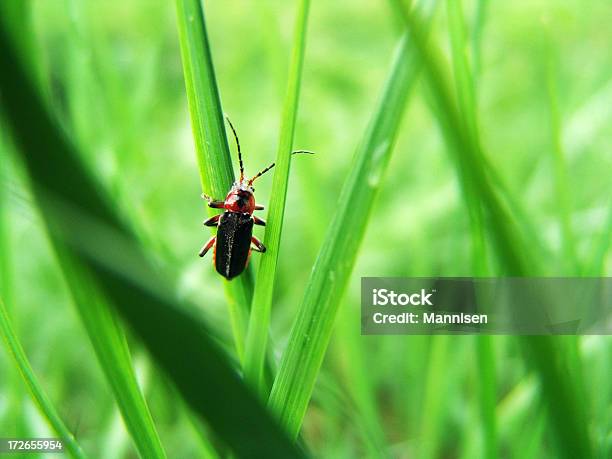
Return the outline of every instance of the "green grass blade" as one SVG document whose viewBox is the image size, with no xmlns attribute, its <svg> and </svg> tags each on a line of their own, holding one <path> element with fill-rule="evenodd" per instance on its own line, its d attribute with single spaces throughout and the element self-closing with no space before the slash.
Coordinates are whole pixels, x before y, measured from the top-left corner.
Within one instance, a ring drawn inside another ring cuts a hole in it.
<svg viewBox="0 0 612 459">
<path fill-rule="evenodd" d="M 465 124 L 462 119 L 446 76 L 449 72 L 443 67 L 441 51 L 428 43 L 423 24 L 415 15 L 410 15 L 404 9 L 404 19 L 410 28 L 415 46 L 426 70 L 427 81 L 432 97 L 435 112 L 443 134 L 449 145 L 449 151 L 457 169 L 462 188 L 466 196 L 473 192 L 478 196 L 487 217 L 484 221 L 488 223 L 494 246 L 508 273 L 512 275 L 520 275 L 528 272 L 529 265 L 520 249 L 519 235 L 512 220 L 489 181 L 489 176 L 485 168 L 487 163 L 482 154 L 480 145 L 475 141 L 475 137 L 464 129 Z"/>
<path fill-rule="evenodd" d="M 460 0 L 456 1 L 448 0 L 446 2 L 450 33 L 450 41 L 452 53 L 452 58 L 460 112 L 465 126 L 468 130 L 469 135 L 473 137 L 473 141 L 477 141 L 479 135 L 476 111 L 476 99 L 474 86 L 474 82 L 468 59 L 467 52 L 466 32 L 464 23 L 462 3 Z"/>
<path fill-rule="evenodd" d="M 516 224 L 501 203 L 489 179 L 486 168 L 487 163 L 480 146 L 471 135 L 465 135 L 461 119 L 445 77 L 448 73 L 443 65 L 440 51 L 428 43 L 421 19 L 403 9 L 405 22 L 413 32 L 415 46 L 422 60 L 430 90 L 435 100 L 440 124 L 454 159 L 461 180 L 472 184 L 481 200 L 487 217 L 488 229 L 501 268 L 511 276 L 524 276 L 533 275 L 535 265 L 528 257 L 529 252 L 521 241 Z M 587 429 L 586 415 L 581 392 L 575 383 L 575 378 L 567 378 L 567 368 L 561 357 L 560 343 L 552 337 L 542 336 L 525 336 L 520 339 L 521 344 L 529 356 L 542 385 L 551 426 L 557 441 L 559 454 L 564 457 L 592 457 L 591 446 Z M 579 368 L 572 368 L 576 373 Z"/>
<path fill-rule="evenodd" d="M 33 192 L 53 241 L 72 260 L 77 261 L 82 273 L 92 278 L 105 297 L 122 315 L 159 365 L 163 369 L 192 409 L 208 422 L 215 433 L 243 457 L 289 458 L 302 456 L 259 402 L 243 383 L 228 362 L 228 358 L 213 342 L 207 326 L 172 300 L 165 283 L 143 253 L 132 231 L 110 206 L 106 192 L 99 187 L 82 161 L 73 144 L 68 141 L 48 112 L 3 28 L 0 28 L 0 68 L 10 68 L 12 72 L 0 72 L 0 92 L 2 113 L 14 136 L 18 152 L 33 183 Z"/>
<path fill-rule="evenodd" d="M 460 120 L 467 135 L 471 136 L 474 142 L 479 142 L 476 102 L 474 84 L 466 52 L 467 52 L 466 35 L 461 4 L 460 0 L 454 1 L 446 0 L 450 32 L 450 42 L 452 51 L 455 83 L 457 89 L 459 106 L 461 114 Z M 464 181 L 467 208 L 470 219 L 470 225 L 472 237 L 474 274 L 478 276 L 484 276 L 488 274 L 486 246 L 482 209 L 474 189 L 468 181 Z"/>
<path fill-rule="evenodd" d="M 201 0 L 176 0 L 179 36 L 186 88 L 202 189 L 204 193 L 216 199 L 224 199 L 234 180 L 231 157 L 224 125 L 225 122 L 215 75 Z M 243 274 L 230 282 L 223 280 L 228 298 L 228 308 L 238 356 L 242 361 L 244 353 L 245 338 L 248 325 L 249 309 L 251 303 L 253 286 L 251 269 L 247 268 Z M 209 214 L 213 215 L 216 211 L 209 208 Z"/>
<path fill-rule="evenodd" d="M 0 256 L 0 294 L 10 305 L 13 298 L 13 282 L 12 259 L 12 248 L 10 242 L 10 227 L 11 217 L 9 211 L 9 197 L 8 187 L 3 183 L 9 175 L 9 170 L 7 158 L 9 154 L 5 139 L 3 138 L 2 125 L 0 122 L 0 154 L 3 158 L 0 161 L 0 252 L 3 256 Z"/>
<path fill-rule="evenodd" d="M 126 426 L 139 452 L 143 457 L 162 458 L 166 456 L 147 405 L 136 378 L 125 334 L 114 311 L 105 299 L 103 294 L 95 284 L 95 281 L 88 276 L 81 263 L 66 251 L 60 242 L 51 237 L 60 264 L 82 321 L 91 340 L 96 355 L 116 400 Z"/>
<path fill-rule="evenodd" d="M 436 458 L 440 447 L 441 428 L 443 424 L 444 405 L 448 396 L 449 349 L 452 339 L 448 336 L 431 336 L 426 377 L 424 384 L 424 398 L 421 411 L 419 443 L 419 458 L 427 459 Z"/>
<path fill-rule="evenodd" d="M 288 184 L 301 81 L 305 50 L 309 0 L 302 0 L 299 4 L 297 13 L 293 49 L 289 70 L 288 84 L 280 127 L 281 131 L 267 219 L 264 244 L 268 250 L 261 260 L 257 278 L 247 336 L 244 371 L 245 377 L 254 389 L 265 397 L 263 372 L 266 353 L 273 293 Z"/>
<path fill-rule="evenodd" d="M 553 48 L 553 44 L 549 43 L 547 49 L 546 83 L 551 121 L 552 148 L 555 194 L 558 207 L 558 215 L 561 232 L 563 254 L 567 264 L 567 273 L 578 274 L 581 270 L 577 257 L 571 221 L 571 202 L 567 166 L 562 141 L 562 120 L 559 102 L 557 79 L 558 75 L 556 58 Z"/>
<path fill-rule="evenodd" d="M 47 420 L 50 426 L 55 433 L 62 441 L 66 450 L 74 458 L 85 458 L 86 456 L 72 434 L 63 422 L 57 411 L 43 389 L 35 375 L 18 338 L 14 331 L 4 303 L 0 298 L 0 331 L 9 352 L 17 369 L 21 375 L 33 400 L 40 412 Z"/>
<path fill-rule="evenodd" d="M 401 42 L 395 61 L 378 106 L 363 140 L 356 153 L 351 169 L 343 187 L 337 206 L 337 210 L 318 256 L 299 310 L 291 331 L 289 341 L 270 395 L 269 404 L 291 436 L 295 438 L 299 431 L 331 334 L 338 306 L 343 294 L 368 222 L 369 213 L 378 190 L 391 154 L 403 111 L 418 73 L 418 66 L 410 43 L 405 36 Z"/>
<path fill-rule="evenodd" d="M 478 335 L 476 341 L 476 345 L 478 368 L 478 383 L 479 405 L 484 441 L 484 452 L 483 457 L 493 459 L 499 457 L 498 450 L 496 413 L 497 399 L 497 384 L 494 349 L 494 341 L 492 337 L 487 335 Z"/>
<path fill-rule="evenodd" d="M 477 82 L 481 72 L 482 64 L 482 50 L 483 38 L 489 5 L 488 6 L 489 0 L 477 0 L 475 9 L 471 38 L 471 43 L 474 81 Z"/>
<path fill-rule="evenodd" d="M 462 4 L 461 0 L 446 0 L 447 7 L 454 74 L 460 112 L 464 127 L 472 138 L 475 144 L 480 144 L 480 138 L 478 122 L 474 75 L 467 55 L 468 46 L 464 21 Z M 493 346 L 493 341 L 490 336 L 481 335 L 476 338 L 476 348 L 478 360 L 478 385 L 481 420 L 483 429 L 484 447 L 484 457 L 493 459 L 498 456 L 496 417 L 496 393 L 495 366 Z M 483 220 L 483 210 L 480 205 L 475 190 L 470 187 L 468 203 L 474 249 L 474 274 L 478 276 L 490 275 L 486 262 L 487 258 L 485 239 L 485 224 Z M 482 28 L 484 19 L 479 15 L 478 27 Z M 479 43 L 474 40 L 473 45 L 474 50 L 480 47 Z M 481 30 L 475 37 L 481 38 Z M 479 11 L 483 5 L 479 2 Z"/>
</svg>

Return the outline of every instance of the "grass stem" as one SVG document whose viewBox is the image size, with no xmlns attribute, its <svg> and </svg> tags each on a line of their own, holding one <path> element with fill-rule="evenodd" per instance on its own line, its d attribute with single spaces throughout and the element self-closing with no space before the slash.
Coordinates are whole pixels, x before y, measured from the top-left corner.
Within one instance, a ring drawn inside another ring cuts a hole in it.
<svg viewBox="0 0 612 459">
<path fill-rule="evenodd" d="M 203 193 L 216 199 L 223 199 L 234 182 L 234 175 L 225 127 L 225 121 L 215 74 L 202 4 L 201 0 L 176 0 L 176 6 L 179 37 L 186 89 L 201 185 Z M 240 360 L 244 357 L 245 338 L 248 325 L 249 309 L 252 298 L 253 284 L 251 271 L 249 267 L 242 275 L 231 281 L 223 281 L 226 293 L 231 324 L 237 353 Z M 209 216 L 217 212 L 208 208 Z"/>
<path fill-rule="evenodd" d="M 288 184 L 290 167 L 297 114 L 306 41 L 306 34 L 309 0 L 302 0 L 299 4 L 296 19 L 293 50 L 289 70 L 288 82 L 281 123 L 281 131 L 272 187 L 264 243 L 268 251 L 261 259 L 254 293 L 252 311 L 248 328 L 244 371 L 245 377 L 255 390 L 261 394 L 264 400 L 268 397 L 264 392 L 264 365 L 266 354 L 273 295 Z"/>
<path fill-rule="evenodd" d="M 369 220 L 369 215 L 389 161 L 406 103 L 418 73 L 419 65 L 408 37 L 402 37 L 392 69 L 384 88 L 383 93 L 364 138 L 357 150 L 348 176 L 343 186 L 332 222 L 316 261 L 290 335 L 268 403 L 292 438 L 297 437 L 330 338 L 338 306 L 342 298 Z"/>
</svg>

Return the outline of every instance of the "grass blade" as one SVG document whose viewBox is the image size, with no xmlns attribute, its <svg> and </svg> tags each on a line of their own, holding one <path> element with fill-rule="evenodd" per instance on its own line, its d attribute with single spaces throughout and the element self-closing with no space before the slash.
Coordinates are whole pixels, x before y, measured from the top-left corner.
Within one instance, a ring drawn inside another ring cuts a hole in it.
<svg viewBox="0 0 612 459">
<path fill-rule="evenodd" d="M 479 136 L 476 112 L 476 100 L 474 92 L 474 83 L 466 54 L 467 48 L 464 23 L 462 9 L 460 0 L 455 2 L 446 0 L 448 14 L 455 81 L 458 95 L 458 101 L 461 114 L 460 120 L 467 135 L 471 136 L 474 142 L 478 141 Z M 477 198 L 477 194 L 469 181 L 463 182 L 466 199 L 466 205 L 469 216 L 473 250 L 473 273 L 478 276 L 485 276 L 489 273 L 486 265 L 487 257 L 482 208 Z"/>
<path fill-rule="evenodd" d="M 480 139 L 474 73 L 468 59 L 467 52 L 468 47 L 463 14 L 462 2 L 458 0 L 446 0 L 449 23 L 451 47 L 455 81 L 462 120 L 466 130 L 473 139 L 473 143 L 480 143 Z M 484 457 L 493 459 L 498 456 L 496 417 L 496 395 L 497 387 L 495 377 L 495 366 L 493 346 L 493 342 L 490 336 L 480 335 L 476 337 L 476 347 L 478 362 L 479 381 L 478 385 L 481 421 L 483 429 Z M 486 262 L 487 258 L 485 234 L 485 224 L 483 220 L 483 210 L 474 189 L 470 187 L 467 202 L 470 224 L 472 230 L 474 273 L 477 277 L 490 275 Z M 483 6 L 481 1 L 478 5 L 478 19 L 472 47 L 474 54 L 474 68 L 478 64 L 476 51 L 480 49 L 480 42 L 484 19 L 482 12 Z"/>
<path fill-rule="evenodd" d="M 431 337 L 426 377 L 424 385 L 424 397 L 421 411 L 419 444 L 418 457 L 424 459 L 430 459 L 438 457 L 441 441 L 441 429 L 444 419 L 444 405 L 447 401 L 449 389 L 449 381 L 447 376 L 449 371 L 448 365 L 451 337 L 444 335 Z"/>
<path fill-rule="evenodd" d="M 205 194 L 217 199 L 223 199 L 234 181 L 231 157 L 224 125 L 224 118 L 214 70 L 201 0 L 176 0 L 179 36 L 186 88 L 202 189 Z M 243 360 L 245 338 L 248 325 L 249 308 L 252 298 L 252 271 L 248 268 L 243 274 L 230 282 L 223 280 L 228 300 L 228 307 L 238 357 Z M 213 215 L 216 211 L 208 208 L 209 215 Z"/>
<path fill-rule="evenodd" d="M 487 227 L 501 268 L 508 274 L 514 276 L 528 276 L 534 274 L 533 263 L 528 257 L 529 252 L 520 239 L 516 224 L 501 203 L 490 181 L 486 168 L 488 164 L 476 139 L 463 130 L 461 119 L 445 77 L 448 73 L 442 64 L 441 52 L 428 43 L 422 22 L 417 16 L 403 9 L 404 20 L 412 32 L 414 42 L 422 61 L 429 88 L 435 101 L 441 127 L 447 141 L 461 180 L 472 184 L 481 200 L 486 217 Z M 582 402 L 583 396 L 574 378 L 566 378 L 568 369 L 562 360 L 560 342 L 549 336 L 524 336 L 520 341 L 531 361 L 544 389 L 542 393 L 546 401 L 551 426 L 556 437 L 559 454 L 564 457 L 592 457 L 591 446 L 587 430 L 586 414 Z M 580 369 L 574 368 L 575 375 Z"/>
<path fill-rule="evenodd" d="M 146 457 L 165 458 L 163 449 L 145 400 L 138 385 L 131 362 L 131 358 L 124 333 L 117 321 L 114 312 L 108 306 L 96 287 L 82 271 L 76 261 L 61 249 L 59 243 L 53 241 L 54 248 L 65 276 L 80 317 L 89 337 L 103 372 L 117 402 L 127 428 L 140 454 Z M 3 36 L 3 57 L 10 58 L 9 46 L 18 40 L 13 36 L 12 42 L 8 34 Z M 11 83 L 11 76 L 6 76 L 4 94 Z M 26 62 L 30 69 L 34 67 L 33 62 Z M 8 28 L 3 23 L 2 34 Z M 24 121 L 23 128 L 27 127 L 28 123 Z"/>
<path fill-rule="evenodd" d="M 292 55 L 289 71 L 288 83 L 281 123 L 281 131 L 272 187 L 264 243 L 267 249 L 266 255 L 261 258 L 254 295 L 247 336 L 244 371 L 245 377 L 254 388 L 264 396 L 263 372 L 266 353 L 273 293 L 285 206 L 293 144 L 306 42 L 306 32 L 309 4 L 309 0 L 302 0 L 298 6 Z"/>
<path fill-rule="evenodd" d="M 68 453 L 74 458 L 84 458 L 86 457 L 72 434 L 63 422 L 60 416 L 35 376 L 31 366 L 15 332 L 11 324 L 4 302 L 0 298 L 0 331 L 15 365 L 22 377 L 34 402 L 42 415 L 46 418 L 50 426 L 55 433 L 62 441 Z"/>
<path fill-rule="evenodd" d="M 477 0 L 473 23 L 471 39 L 471 43 L 474 81 L 477 82 L 481 72 L 482 64 L 482 46 L 485 27 L 489 5 L 488 4 L 489 0 Z"/>
<path fill-rule="evenodd" d="M 341 304 L 339 312 L 340 316 L 336 328 L 339 344 L 338 349 L 332 351 L 342 356 L 343 364 L 343 388 L 354 402 L 355 406 L 355 417 L 360 428 L 362 441 L 368 453 L 368 457 L 388 458 L 392 457 L 387 444 L 385 426 L 382 420 L 376 398 L 376 387 L 373 381 L 373 376 L 369 369 L 368 362 L 364 360 L 366 346 L 370 340 L 363 340 L 361 336 L 355 332 L 360 327 L 359 316 L 353 308 L 349 308 L 346 301 Z"/>
<path fill-rule="evenodd" d="M 476 340 L 476 345 L 478 368 L 478 382 L 479 404 L 484 441 L 484 452 L 483 457 L 493 459 L 499 456 L 498 451 L 496 410 L 497 400 L 497 384 L 494 349 L 494 342 L 491 336 L 485 335 L 479 335 Z"/>
<path fill-rule="evenodd" d="M 404 36 L 401 43 L 377 109 L 372 119 L 363 141 L 357 150 L 352 167 L 344 184 L 333 220 L 318 256 L 299 310 L 291 331 L 289 341 L 270 395 L 269 404 L 291 436 L 295 438 L 299 431 L 331 334 L 338 306 L 343 294 L 368 222 L 368 217 L 391 154 L 403 111 L 418 73 L 418 65 L 409 40 Z"/>
<path fill-rule="evenodd" d="M 0 95 L 2 99 L 2 112 L 14 135 L 18 152 L 33 183 L 33 191 L 54 244 L 82 268 L 82 272 L 94 279 L 98 287 L 122 315 L 194 411 L 207 420 L 212 429 L 242 457 L 262 457 L 283 458 L 302 457 L 301 453 L 292 445 L 259 401 L 254 397 L 227 362 L 228 358 L 212 341 L 210 332 L 201 321 L 173 303 L 164 282 L 158 275 L 142 252 L 133 233 L 110 206 L 107 196 L 83 165 L 79 155 L 46 110 L 43 101 L 28 76 L 4 29 L 0 27 L 0 68 L 10 68 L 12 72 L 0 72 Z"/>
<path fill-rule="evenodd" d="M 562 245 L 568 272 L 575 274 L 582 271 L 577 258 L 571 221 L 572 204 L 568 187 L 568 173 L 564 149 L 562 142 L 562 116 L 559 104 L 557 77 L 557 59 L 551 42 L 547 47 L 546 80 L 546 87 L 548 96 L 551 127 L 553 164 L 555 193 L 557 197 L 559 223 L 562 241 Z"/>
</svg>

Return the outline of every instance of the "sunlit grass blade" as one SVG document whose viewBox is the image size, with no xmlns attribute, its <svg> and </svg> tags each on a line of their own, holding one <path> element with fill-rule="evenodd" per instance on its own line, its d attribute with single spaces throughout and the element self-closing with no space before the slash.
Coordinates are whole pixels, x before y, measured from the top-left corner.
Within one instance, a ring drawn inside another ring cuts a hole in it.
<svg viewBox="0 0 612 459">
<path fill-rule="evenodd" d="M 486 170 L 487 163 L 477 140 L 462 129 L 463 124 L 445 76 L 448 75 L 439 50 L 427 42 L 423 24 L 417 15 L 409 13 L 403 8 L 404 20 L 412 32 L 416 49 L 421 57 L 427 82 L 436 106 L 436 112 L 443 133 L 447 141 L 461 180 L 473 186 L 482 203 L 486 218 L 488 233 L 491 238 L 500 267 L 505 273 L 515 276 L 536 275 L 528 250 L 521 239 L 516 223 L 502 205 L 491 183 Z M 550 422 L 557 441 L 559 454 L 565 457 L 592 457 L 582 393 L 576 384 L 576 378 L 567 378 L 567 371 L 559 341 L 547 336 L 526 336 L 519 339 L 530 359 L 542 385 Z M 580 368 L 572 368 L 573 373 Z"/>
<path fill-rule="evenodd" d="M 13 259 L 13 248 L 11 242 L 11 232 L 13 217 L 11 212 L 9 188 L 5 184 L 8 180 L 10 167 L 8 162 L 9 146 L 3 130 L 4 126 L 0 120 L 0 159 L 0 195 L 0 297 L 4 298 L 7 304 L 12 304 L 13 300 L 14 286 Z M 4 418 L 15 419 L 22 418 L 21 413 L 22 385 L 19 376 L 13 372 L 6 377 L 0 384 L 0 391 L 7 395 L 7 406 L 4 414 L 0 416 L 0 424 Z M 16 433 L 21 434 L 21 422 L 16 422 Z"/>
<path fill-rule="evenodd" d="M 202 189 L 205 194 L 216 199 L 224 199 L 234 180 L 232 162 L 225 129 L 225 122 L 215 75 L 201 0 L 176 0 L 179 37 L 187 95 Z M 223 281 L 227 292 L 229 313 L 238 356 L 242 361 L 244 353 L 245 338 L 248 325 L 249 309 L 252 298 L 253 284 L 251 270 L 248 266 L 244 273 L 231 281 Z M 211 216 L 216 212 L 212 209 L 208 209 Z"/>
<path fill-rule="evenodd" d="M 211 332 L 202 321 L 175 304 L 170 290 L 143 253 L 132 231 L 110 205 L 106 192 L 100 188 L 84 166 L 76 149 L 67 139 L 47 110 L 17 55 L 4 29 L 0 27 L 0 68 L 10 68 L 11 72 L 0 72 L 0 90 L 2 114 L 13 134 L 19 155 L 31 180 L 33 192 L 54 245 L 81 275 L 93 281 L 106 300 L 115 306 L 194 411 L 209 423 L 213 431 L 242 457 L 292 458 L 302 456 L 261 404 L 240 379 L 228 362 L 228 356 L 221 352 L 211 339 Z M 157 457 L 154 440 L 149 437 L 150 447 L 142 457 Z M 131 367 L 127 361 L 122 374 L 129 374 Z M 142 414 L 133 410 L 135 416 Z"/>
<path fill-rule="evenodd" d="M 41 415 L 45 417 L 53 431 L 62 441 L 65 448 L 73 458 L 85 458 L 86 456 L 70 431 L 63 422 L 57 411 L 36 377 L 18 338 L 12 327 L 11 321 L 7 312 L 4 302 L 0 298 L 0 330 L 8 351 L 12 358 L 16 368 L 21 375 L 23 380 L 27 387 L 32 399 L 40 411 Z"/>
<path fill-rule="evenodd" d="M 318 256 L 291 332 L 269 400 L 269 405 L 291 436 L 295 438 L 299 431 L 331 334 L 337 310 L 358 252 L 368 221 L 373 202 L 382 180 L 393 149 L 403 111 L 418 73 L 418 65 L 410 42 L 405 36 L 401 42 L 391 71 L 378 106 L 363 140 L 356 153 L 348 176 L 344 184 L 337 206 L 337 210 Z"/>
<path fill-rule="evenodd" d="M 303 0 L 298 4 L 292 56 L 289 68 L 288 82 L 280 128 L 280 137 L 272 186 L 264 241 L 267 251 L 261 260 L 254 292 L 253 301 L 247 336 L 244 370 L 245 378 L 264 398 L 263 371 L 266 354 L 273 294 L 288 184 L 293 144 L 306 42 L 306 32 L 309 4 L 309 0 Z"/>
</svg>

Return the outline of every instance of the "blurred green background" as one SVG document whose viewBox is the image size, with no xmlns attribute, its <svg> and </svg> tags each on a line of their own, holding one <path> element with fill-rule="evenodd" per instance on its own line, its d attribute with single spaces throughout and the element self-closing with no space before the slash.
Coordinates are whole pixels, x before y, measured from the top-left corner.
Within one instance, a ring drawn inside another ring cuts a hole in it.
<svg viewBox="0 0 612 459">
<path fill-rule="evenodd" d="M 303 443 L 317 457 L 484 457 L 477 337 L 359 336 L 360 276 L 474 276 L 469 220 L 455 171 L 441 137 L 425 86 L 418 83 L 408 105 L 392 160 L 377 200 L 302 431 Z M 514 215 L 529 236 L 528 249 L 539 274 L 549 276 L 610 275 L 612 136 L 612 3 L 606 0 L 568 1 L 463 1 L 475 74 L 481 134 L 485 149 L 523 212 Z M 128 217 L 156 261 L 177 276 L 180 296 L 201 306 L 201 312 L 229 342 L 231 336 L 222 284 L 210 260 L 196 257 L 208 234 L 200 225 L 205 216 L 186 101 L 174 6 L 163 0 L 109 1 L 33 1 L 29 18 L 35 32 L 27 45 L 49 103 L 98 176 L 111 192 L 117 207 Z M 292 167 L 272 316 L 273 355 L 280 357 L 354 152 L 374 108 L 402 27 L 389 1 L 313 1 L 295 146 L 318 152 L 316 157 L 296 157 Z M 8 133 L 0 129 L 0 204 L 3 232 L 1 293 L 39 379 L 81 445 L 93 457 L 134 457 L 135 453 L 66 288 L 20 165 L 8 154 L 12 147 Z M 294 16 L 294 2 L 230 0 L 222 2 L 205 1 L 206 16 L 223 107 L 240 135 L 247 175 L 274 161 Z M 492 337 L 499 457 L 557 457 L 541 396 L 545 390 L 533 376 L 515 337 Z M 608 336 L 585 336 L 576 340 L 581 364 L 565 376 L 580 380 L 587 397 L 577 400 L 587 412 L 588 428 L 596 458 L 612 455 L 612 342 Z M 136 368 L 160 436 L 170 457 L 199 457 L 198 435 L 168 382 L 158 374 L 136 342 L 130 342 Z M 0 437 L 50 435 L 4 351 L 0 355 Z M 434 22 L 433 39 L 448 51 L 449 41 L 446 11 L 442 1 Z M 257 181 L 257 202 L 267 203 L 272 176 Z M 504 274 L 491 256 L 482 261 L 491 275 Z"/>
</svg>

